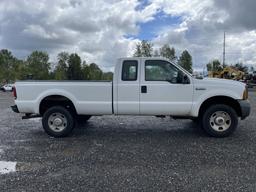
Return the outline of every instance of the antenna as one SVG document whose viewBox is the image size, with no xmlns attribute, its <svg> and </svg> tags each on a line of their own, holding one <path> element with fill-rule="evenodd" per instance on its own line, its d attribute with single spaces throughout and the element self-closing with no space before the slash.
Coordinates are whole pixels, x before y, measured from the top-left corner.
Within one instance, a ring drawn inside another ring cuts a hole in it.
<svg viewBox="0 0 256 192">
<path fill-rule="evenodd" d="M 226 34 L 224 30 L 224 35 L 223 48 L 223 65 L 222 63 L 223 67 L 225 66 L 225 62 L 226 50 L 225 51 L 226 47 L 225 49 L 226 43 Z"/>
</svg>

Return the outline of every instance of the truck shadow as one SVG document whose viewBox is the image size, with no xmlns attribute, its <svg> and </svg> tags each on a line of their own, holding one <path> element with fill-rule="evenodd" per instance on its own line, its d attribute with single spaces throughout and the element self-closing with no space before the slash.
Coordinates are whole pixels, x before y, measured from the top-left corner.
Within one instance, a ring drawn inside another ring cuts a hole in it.
<svg viewBox="0 0 256 192">
<path fill-rule="evenodd" d="M 87 136 L 85 137 L 98 136 L 105 136 L 109 135 L 113 137 L 114 136 L 118 137 L 119 136 L 126 136 L 130 137 L 137 136 L 141 136 L 148 137 L 146 136 L 155 137 L 159 137 L 157 136 L 163 137 L 167 136 L 168 137 L 176 137 L 189 138 L 208 137 L 204 132 L 198 125 L 194 123 L 189 121 L 190 122 L 183 123 L 180 125 L 167 127 L 165 126 L 161 127 L 161 125 L 159 126 L 146 126 L 143 124 L 129 125 L 125 125 L 123 124 L 119 127 L 114 125 L 110 126 L 106 126 L 100 127 L 96 125 L 95 126 L 93 122 L 84 123 L 86 124 L 81 124 L 75 128 L 71 137 L 82 137 Z"/>
</svg>

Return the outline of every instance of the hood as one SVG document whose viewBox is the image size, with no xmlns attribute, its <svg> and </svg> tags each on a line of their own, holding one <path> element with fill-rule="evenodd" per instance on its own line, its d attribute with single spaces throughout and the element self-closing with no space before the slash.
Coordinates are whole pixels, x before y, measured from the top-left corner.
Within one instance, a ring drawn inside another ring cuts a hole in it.
<svg viewBox="0 0 256 192">
<path fill-rule="evenodd" d="M 241 82 L 233 80 L 224 79 L 214 78 L 206 78 L 202 79 L 196 79 L 196 82 L 200 84 L 212 85 L 217 86 L 224 87 L 222 86 L 231 87 L 229 86 L 240 88 L 244 88 L 245 86 L 245 84 Z"/>
</svg>

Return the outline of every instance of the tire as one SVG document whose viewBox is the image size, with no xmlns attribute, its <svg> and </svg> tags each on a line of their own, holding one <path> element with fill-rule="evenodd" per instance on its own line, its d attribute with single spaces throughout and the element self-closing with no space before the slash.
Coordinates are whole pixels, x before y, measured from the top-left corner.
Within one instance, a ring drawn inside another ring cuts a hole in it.
<svg viewBox="0 0 256 192">
<path fill-rule="evenodd" d="M 93 116 L 89 115 L 78 115 L 77 118 L 78 123 L 85 123 Z"/>
<path fill-rule="evenodd" d="M 222 104 L 217 104 L 209 107 L 204 113 L 202 117 L 202 126 L 208 135 L 215 137 L 226 137 L 230 135 L 234 132 L 237 127 L 238 123 L 238 118 L 237 114 L 233 108 L 229 106 Z"/>
<path fill-rule="evenodd" d="M 42 124 L 45 131 L 50 136 L 58 138 L 59 137 L 65 137 L 69 135 L 72 131 L 74 127 L 74 119 L 70 111 L 69 111 L 65 108 L 61 106 L 56 106 L 49 108 L 44 114 L 42 120 Z"/>
<path fill-rule="evenodd" d="M 200 123 L 200 118 L 193 118 L 191 119 L 193 123 L 198 124 Z"/>
</svg>

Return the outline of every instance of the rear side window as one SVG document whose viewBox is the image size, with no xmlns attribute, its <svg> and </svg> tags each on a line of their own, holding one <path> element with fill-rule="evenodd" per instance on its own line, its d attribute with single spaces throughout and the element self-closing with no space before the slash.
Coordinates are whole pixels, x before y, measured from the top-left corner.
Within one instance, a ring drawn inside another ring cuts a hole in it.
<svg viewBox="0 0 256 192">
<path fill-rule="evenodd" d="M 134 60 L 126 60 L 128 61 L 124 61 L 122 67 L 122 81 L 136 81 L 137 79 L 138 63 L 138 61 Z"/>
</svg>

